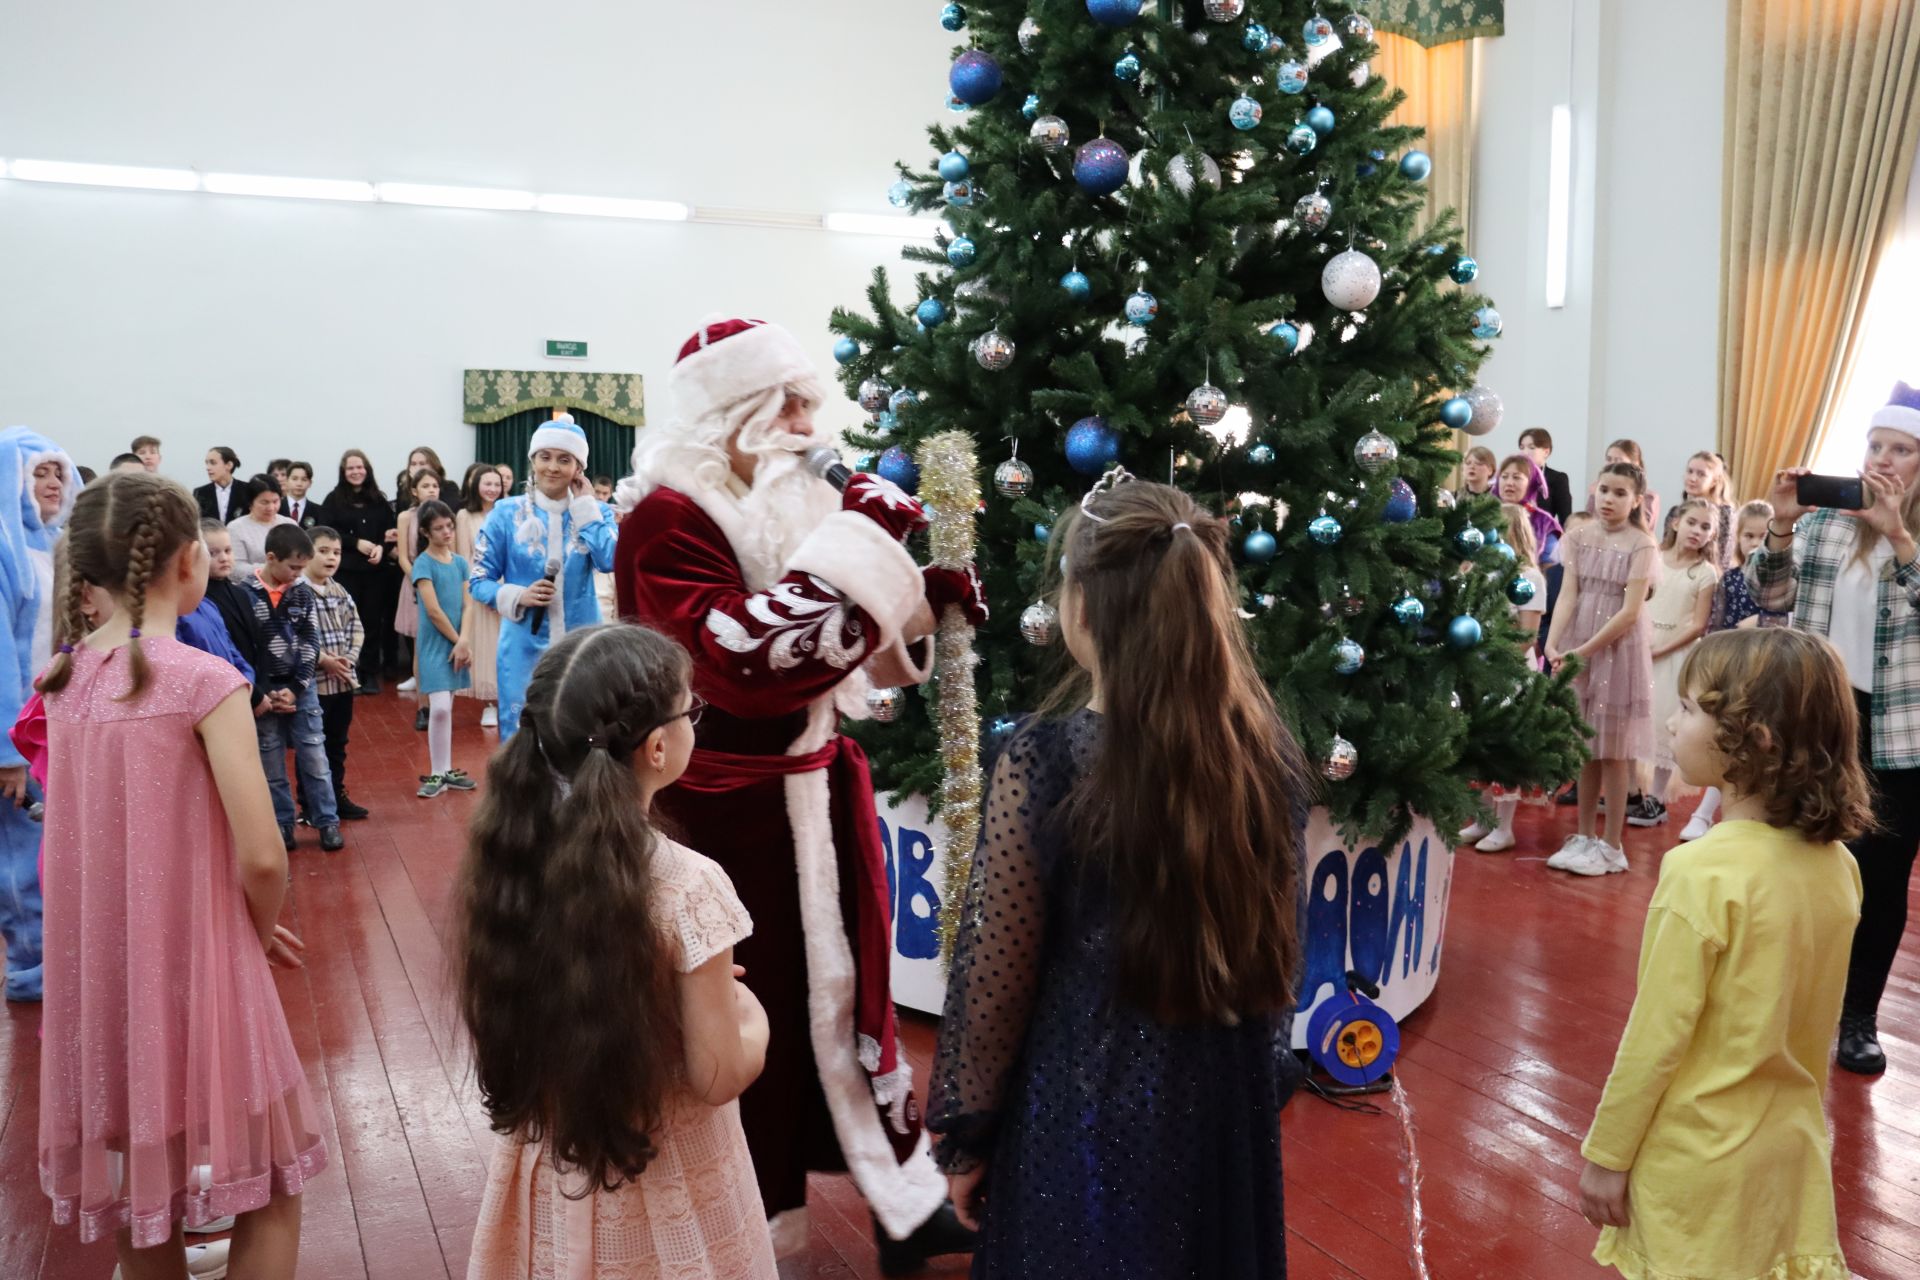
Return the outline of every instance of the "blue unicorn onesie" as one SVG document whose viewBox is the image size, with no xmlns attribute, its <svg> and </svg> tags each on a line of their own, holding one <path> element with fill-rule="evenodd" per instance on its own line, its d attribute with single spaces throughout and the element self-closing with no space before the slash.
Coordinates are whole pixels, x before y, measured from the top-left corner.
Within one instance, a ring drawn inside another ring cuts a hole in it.
<svg viewBox="0 0 1920 1280">
<path fill-rule="evenodd" d="M 531 488 L 527 494 L 498 501 L 475 538 L 468 587 L 474 601 L 497 610 L 502 619 L 497 652 L 497 680 L 500 740 L 504 742 L 516 732 L 532 670 L 552 640 L 571 630 L 601 622 L 593 572 L 612 572 L 617 534 L 612 508 L 587 494 L 554 500 Z M 584 472 L 588 456 L 587 438 L 569 416 L 542 423 L 529 444 L 529 457 L 546 448 L 574 454 Z M 559 564 L 554 605 L 530 615 L 522 600 L 527 588 L 544 578 L 549 562 Z"/>
<path fill-rule="evenodd" d="M 26 762 L 4 731 L 15 723 L 33 692 L 33 681 L 51 660 L 54 582 L 53 550 L 77 494 L 77 473 L 69 456 L 56 444 L 24 426 L 0 430 L 0 770 L 25 770 Z M 38 1001 L 42 990 L 42 902 L 38 871 L 41 828 L 25 809 L 0 798 L 0 935 L 4 935 L 7 961 L 5 996 L 8 1000 Z M 59 464 L 62 476 L 61 503 L 51 518 L 43 520 L 34 492 L 34 470 L 46 461 Z"/>
</svg>

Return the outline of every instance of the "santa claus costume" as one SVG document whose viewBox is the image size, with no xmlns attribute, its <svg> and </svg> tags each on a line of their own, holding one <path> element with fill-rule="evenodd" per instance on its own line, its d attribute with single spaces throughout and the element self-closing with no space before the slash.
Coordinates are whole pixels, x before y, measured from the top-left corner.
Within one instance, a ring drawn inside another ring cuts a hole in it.
<svg viewBox="0 0 1920 1280">
<path fill-rule="evenodd" d="M 756 928 L 735 952 L 772 1022 L 766 1070 L 741 1098 L 741 1116 L 781 1256 L 805 1250 L 807 1171 L 847 1169 L 874 1211 L 884 1271 L 902 1274 L 936 1253 L 963 1251 L 972 1241 L 954 1220 L 912 1097 L 910 1067 L 896 1049 L 889 977 L 891 919 L 886 872 L 866 758 L 837 728 L 842 717 L 864 718 L 868 688 L 924 681 L 936 607 L 979 607 L 961 575 L 916 566 L 901 541 L 924 522 L 918 503 L 881 479 L 856 475 L 842 495 L 805 469 L 799 452 L 816 445 L 809 414 L 824 398 L 816 373 L 793 335 L 775 324 L 733 319 L 706 326 L 684 345 L 670 380 L 680 421 L 645 432 L 624 486 L 615 573 L 620 616 L 658 628 L 691 651 L 694 689 L 709 702 L 686 778 L 656 800 L 688 845 L 720 863 L 735 884 Z"/>
</svg>

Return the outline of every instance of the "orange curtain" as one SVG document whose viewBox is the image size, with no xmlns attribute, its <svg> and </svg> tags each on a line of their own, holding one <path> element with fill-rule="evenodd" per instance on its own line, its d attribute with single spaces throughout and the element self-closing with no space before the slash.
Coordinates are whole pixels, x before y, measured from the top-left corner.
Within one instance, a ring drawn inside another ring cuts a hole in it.
<svg viewBox="0 0 1920 1280">
<path fill-rule="evenodd" d="M 1425 129 L 1427 136 L 1421 146 L 1432 157 L 1433 169 L 1427 185 L 1427 212 L 1430 220 L 1449 206 L 1455 210 L 1462 229 L 1461 242 L 1471 250 L 1471 194 L 1472 162 L 1477 124 L 1477 97 L 1475 79 L 1477 40 L 1460 40 L 1427 49 L 1412 39 L 1382 31 L 1376 34 L 1378 51 L 1372 61 L 1372 73 L 1408 95 L 1400 107 L 1388 118 L 1388 125 L 1415 125 Z"/>
</svg>

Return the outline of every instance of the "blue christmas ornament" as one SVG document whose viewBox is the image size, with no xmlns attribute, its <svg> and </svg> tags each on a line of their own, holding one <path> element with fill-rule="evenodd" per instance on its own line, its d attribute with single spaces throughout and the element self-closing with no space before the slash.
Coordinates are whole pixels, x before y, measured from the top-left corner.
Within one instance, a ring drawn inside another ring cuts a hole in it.
<svg viewBox="0 0 1920 1280">
<path fill-rule="evenodd" d="M 1037 522 L 1033 527 L 1033 535 L 1036 541 L 1044 543 L 1050 540 L 1051 532 L 1049 525 Z"/>
<path fill-rule="evenodd" d="M 1399 168 L 1402 175 L 1411 181 L 1418 182 L 1423 181 L 1429 176 L 1432 166 L 1431 158 L 1424 151 L 1412 150 L 1403 155 L 1399 163 Z"/>
<path fill-rule="evenodd" d="M 970 171 L 970 163 L 966 157 L 957 151 L 949 151 L 940 157 L 938 164 L 938 173 L 943 180 L 954 181 L 966 177 Z"/>
<path fill-rule="evenodd" d="M 903 179 L 896 182 L 889 187 L 887 195 L 888 202 L 895 208 L 907 208 L 911 203 L 913 193 L 911 184 Z"/>
<path fill-rule="evenodd" d="M 888 410 L 897 414 L 918 404 L 917 394 L 908 388 L 901 388 L 894 391 L 888 399 Z"/>
<path fill-rule="evenodd" d="M 954 62 L 950 71 L 949 82 L 953 95 L 969 105 L 979 106 L 989 101 L 1001 90 L 1002 75 L 999 63 L 990 55 L 977 49 L 969 49 L 961 54 Z"/>
<path fill-rule="evenodd" d="M 1333 35 L 1332 22 L 1317 14 L 1305 21 L 1302 28 L 1303 38 L 1307 45 L 1316 47 L 1324 43 Z"/>
<path fill-rule="evenodd" d="M 921 472 L 908 453 L 897 445 L 883 451 L 878 464 L 878 475 L 911 494 L 917 489 Z"/>
<path fill-rule="evenodd" d="M 1309 70 L 1305 64 L 1290 59 L 1280 63 L 1275 72 L 1275 82 L 1283 92 L 1296 95 L 1305 92 L 1309 78 Z"/>
<path fill-rule="evenodd" d="M 1476 527 L 1469 525 L 1459 530 L 1454 536 L 1454 544 L 1458 552 L 1465 557 L 1470 557 L 1478 553 L 1485 544 L 1484 534 Z"/>
<path fill-rule="evenodd" d="M 1504 561 L 1511 563 L 1517 561 L 1517 554 L 1513 547 L 1495 537 L 1490 536 L 1488 546 L 1499 554 Z"/>
<path fill-rule="evenodd" d="M 958 207 L 970 206 L 976 198 L 976 190 L 971 180 L 947 181 L 943 186 L 943 194 L 949 206 Z"/>
<path fill-rule="evenodd" d="M 1449 274 L 1456 283 L 1463 285 L 1471 283 L 1476 279 L 1479 271 L 1478 264 L 1472 257 L 1462 254 L 1456 260 L 1449 269 Z"/>
<path fill-rule="evenodd" d="M 1123 27 L 1135 21 L 1141 12 L 1143 0 L 1085 0 L 1089 15 L 1099 24 L 1110 27 Z"/>
<path fill-rule="evenodd" d="M 1308 525 L 1308 532 L 1313 541 L 1323 546 L 1331 546 L 1338 542 L 1343 534 L 1343 526 L 1334 516 L 1323 513 L 1314 518 Z"/>
<path fill-rule="evenodd" d="M 943 28 L 950 32 L 957 32 L 965 27 L 967 18 L 966 10 L 959 3 L 947 3 L 940 12 L 940 22 Z"/>
<path fill-rule="evenodd" d="M 1349 638 L 1342 638 L 1333 648 L 1333 669 L 1337 675 L 1349 676 L 1357 673 L 1364 666 L 1365 651 L 1358 643 Z"/>
<path fill-rule="evenodd" d="M 950 94 L 946 104 L 949 111 L 956 113 L 963 113 L 970 110 L 970 105 L 959 97 Z"/>
<path fill-rule="evenodd" d="M 963 267 L 973 263 L 977 255 L 977 246 L 969 237 L 958 236 L 947 247 L 946 256 L 950 266 Z"/>
<path fill-rule="evenodd" d="M 1261 442 L 1249 448 L 1248 453 L 1249 460 L 1256 465 L 1267 465 L 1273 463 L 1275 456 L 1275 452 L 1271 446 Z"/>
<path fill-rule="evenodd" d="M 1077 269 L 1070 271 L 1061 277 L 1059 284 L 1072 299 L 1081 300 L 1089 296 L 1091 289 L 1090 279 Z"/>
<path fill-rule="evenodd" d="M 1403 479 L 1396 477 L 1391 487 L 1388 501 L 1383 509 L 1382 518 L 1389 523 L 1402 523 L 1412 520 L 1417 514 L 1417 497 L 1411 486 Z"/>
<path fill-rule="evenodd" d="M 1273 534 L 1265 530 L 1256 529 L 1243 540 L 1242 551 L 1245 559 L 1252 563 L 1263 564 L 1271 561 L 1277 551 L 1277 541 Z"/>
<path fill-rule="evenodd" d="M 948 315 L 947 307 L 939 298 L 929 297 L 920 302 L 916 310 L 916 317 L 920 324 L 929 330 L 944 322 Z"/>
<path fill-rule="evenodd" d="M 1129 49 L 1115 62 L 1113 70 L 1116 78 L 1125 82 L 1137 81 L 1141 74 L 1141 65 L 1136 54 Z"/>
<path fill-rule="evenodd" d="M 857 342 L 849 337 L 842 337 L 834 344 L 833 355 L 836 361 L 841 364 L 846 364 L 859 357 L 861 351 Z"/>
<path fill-rule="evenodd" d="M 1316 105 L 1308 111 L 1304 121 L 1318 134 L 1323 137 L 1331 133 L 1335 127 L 1336 119 L 1334 112 L 1324 105 Z"/>
<path fill-rule="evenodd" d="M 1115 192 L 1126 183 L 1130 157 L 1122 146 L 1102 136 L 1083 144 L 1075 153 L 1073 172 L 1075 180 L 1081 190 L 1090 196 L 1101 197 Z"/>
<path fill-rule="evenodd" d="M 1291 354 L 1297 349 L 1300 336 L 1298 328 L 1290 322 L 1281 321 L 1273 325 L 1267 332 L 1267 336 L 1287 354 Z"/>
<path fill-rule="evenodd" d="M 1305 123 L 1295 125 L 1289 132 L 1286 145 L 1288 150 L 1298 155 L 1305 155 L 1312 152 L 1316 147 L 1320 136 L 1312 127 Z"/>
<path fill-rule="evenodd" d="M 1000 717 L 991 722 L 990 733 L 995 740 L 1002 740 L 1009 737 L 1014 733 L 1018 726 L 1018 721 L 1008 717 Z"/>
<path fill-rule="evenodd" d="M 1392 611 L 1397 622 L 1404 626 L 1417 626 L 1424 620 L 1426 611 L 1422 602 L 1411 594 L 1404 594 L 1392 605 Z"/>
<path fill-rule="evenodd" d="M 1440 243 L 1434 243 L 1425 247 L 1424 252 L 1430 256 L 1439 256 L 1447 252 L 1447 246 Z"/>
<path fill-rule="evenodd" d="M 1449 624 L 1447 634 L 1448 644 L 1457 649 L 1469 649 L 1479 644 L 1483 637 L 1483 630 L 1479 621 L 1468 615 L 1461 615 L 1454 618 Z"/>
<path fill-rule="evenodd" d="M 1514 606 L 1523 609 L 1535 599 L 1537 589 L 1532 581 L 1523 576 L 1517 576 L 1508 583 L 1506 590 L 1507 597 Z"/>
<path fill-rule="evenodd" d="M 1157 315 L 1159 309 L 1157 299 L 1143 288 L 1129 295 L 1124 304 L 1124 314 L 1127 321 L 1135 327 L 1146 327 Z"/>
<path fill-rule="evenodd" d="M 1498 311 L 1490 306 L 1482 306 L 1475 311 L 1472 332 L 1476 339 L 1487 340 L 1499 337 L 1503 329 L 1503 321 Z"/>
<path fill-rule="evenodd" d="M 1089 416 L 1078 421 L 1069 429 L 1065 444 L 1066 456 L 1071 466 L 1083 475 L 1100 476 L 1119 458 L 1120 444 L 1118 434 L 1100 416 Z"/>
<path fill-rule="evenodd" d="M 1243 33 L 1243 46 L 1248 52 L 1259 54 L 1266 50 L 1271 40 L 1269 30 L 1259 23 L 1249 23 Z"/>
<path fill-rule="evenodd" d="M 1470 424 L 1473 414 L 1473 406 L 1465 397 L 1455 396 L 1443 402 L 1439 412 L 1441 422 L 1451 430 L 1464 430 Z"/>
<path fill-rule="evenodd" d="M 875 435 L 889 435 L 897 425 L 897 414 L 891 410 L 884 410 L 875 415 L 874 420 Z"/>
<path fill-rule="evenodd" d="M 877 456 L 871 453 L 860 455 L 854 460 L 854 469 L 859 472 L 872 473 L 877 463 Z"/>
<path fill-rule="evenodd" d="M 1230 123 L 1237 129 L 1244 131 L 1253 129 L 1259 124 L 1263 114 L 1263 108 L 1257 100 L 1243 93 L 1230 104 L 1228 115 Z"/>
<path fill-rule="evenodd" d="M 1030 93 L 1022 104 L 1021 115 L 1030 122 L 1036 119 L 1040 112 L 1040 100 L 1038 94 Z"/>
</svg>

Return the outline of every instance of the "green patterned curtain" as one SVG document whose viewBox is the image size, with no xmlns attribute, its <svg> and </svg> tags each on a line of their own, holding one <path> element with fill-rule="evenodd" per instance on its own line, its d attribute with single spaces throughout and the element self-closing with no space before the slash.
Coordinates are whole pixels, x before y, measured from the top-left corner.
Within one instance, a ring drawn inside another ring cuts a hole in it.
<svg viewBox="0 0 1920 1280">
<path fill-rule="evenodd" d="M 492 370 L 468 369 L 463 376 L 463 421 L 477 426 L 534 408 L 587 409 L 610 421 L 634 428 L 645 426 L 642 375 L 576 370 Z"/>
<path fill-rule="evenodd" d="M 521 481 L 526 477 L 528 448 L 535 429 L 552 418 L 552 409 L 543 407 L 524 410 L 476 427 L 475 461 L 512 465 Z M 618 478 L 627 474 L 634 445 L 634 430 L 590 410 L 575 407 L 568 410 L 587 436 L 589 452 L 588 474 L 604 474 Z"/>
<path fill-rule="evenodd" d="M 1478 37 L 1500 36 L 1504 29 L 1504 0 L 1376 0 L 1367 11 L 1378 30 L 1409 38 L 1428 48 Z"/>
</svg>

